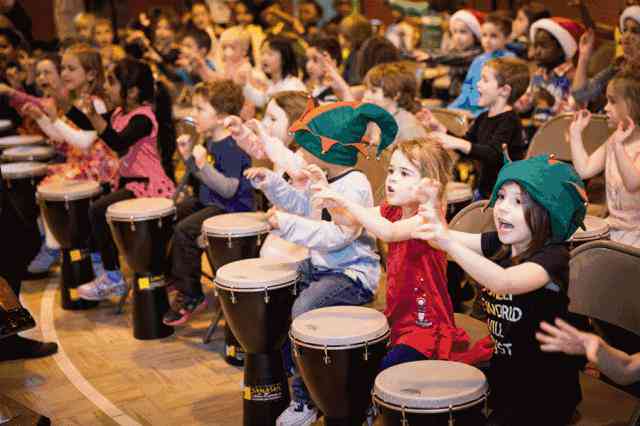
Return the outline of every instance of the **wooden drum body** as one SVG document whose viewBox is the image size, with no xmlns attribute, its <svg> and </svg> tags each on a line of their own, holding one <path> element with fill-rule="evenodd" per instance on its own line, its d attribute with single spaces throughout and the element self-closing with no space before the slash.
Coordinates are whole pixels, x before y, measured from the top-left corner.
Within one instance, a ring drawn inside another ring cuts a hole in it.
<svg viewBox="0 0 640 426">
<path fill-rule="evenodd" d="M 8 164 L 0 165 L 4 187 L 8 198 L 18 213 L 25 221 L 30 222 L 36 220 L 39 214 L 39 211 L 35 196 L 38 183 L 43 179 L 47 172 L 47 167 L 44 163 L 24 162 Z"/>
</svg>

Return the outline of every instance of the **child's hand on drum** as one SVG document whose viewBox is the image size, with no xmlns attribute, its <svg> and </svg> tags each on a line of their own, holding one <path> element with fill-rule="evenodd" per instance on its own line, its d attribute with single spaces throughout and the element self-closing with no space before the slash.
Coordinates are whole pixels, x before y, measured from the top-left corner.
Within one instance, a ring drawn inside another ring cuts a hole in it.
<svg viewBox="0 0 640 426">
<path fill-rule="evenodd" d="M 206 165 L 207 161 L 207 157 L 208 155 L 206 149 L 201 145 L 197 145 L 193 148 L 192 155 L 194 156 L 194 160 L 196 165 L 199 169 L 201 169 Z"/>
<path fill-rule="evenodd" d="M 192 141 L 190 135 L 182 134 L 177 139 L 177 145 L 178 151 L 184 160 L 187 160 L 191 155 Z"/>
<path fill-rule="evenodd" d="M 279 229 L 279 224 L 278 222 L 276 212 L 277 214 L 277 210 L 274 206 L 267 211 L 266 215 L 267 221 L 269 225 L 272 230 L 275 230 Z"/>
</svg>

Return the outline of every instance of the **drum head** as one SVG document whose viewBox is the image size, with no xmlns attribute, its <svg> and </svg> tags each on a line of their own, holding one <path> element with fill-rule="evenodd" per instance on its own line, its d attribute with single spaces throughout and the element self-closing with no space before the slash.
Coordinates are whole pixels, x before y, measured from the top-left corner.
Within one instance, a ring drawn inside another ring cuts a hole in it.
<svg viewBox="0 0 640 426">
<path fill-rule="evenodd" d="M 48 159 L 54 156 L 54 149 L 50 147 L 42 146 L 17 146 L 19 147 L 7 148 L 2 154 L 3 159 L 34 159 L 39 160 L 44 159 Z"/>
<path fill-rule="evenodd" d="M 166 198 L 154 197 L 143 197 L 118 202 L 111 205 L 107 208 L 106 216 L 111 220 L 118 221 L 140 221 L 154 219 L 174 214 L 176 209 L 172 200 Z"/>
<path fill-rule="evenodd" d="M 473 192 L 471 186 L 465 183 L 459 182 L 449 182 L 446 187 L 446 195 L 448 204 L 453 204 L 466 201 L 469 201 L 473 199 Z"/>
<path fill-rule="evenodd" d="M 101 189 L 100 185 L 98 182 L 86 180 L 65 180 L 63 181 L 57 181 L 44 185 L 40 185 L 37 190 L 38 196 L 44 200 L 55 201 L 75 200 L 89 198 L 100 193 Z"/>
<path fill-rule="evenodd" d="M 236 237 L 248 236 L 268 232 L 269 228 L 266 218 L 266 214 L 261 212 L 244 212 L 242 213 L 231 213 L 214 216 L 204 221 L 202 227 L 204 234 L 214 236 L 238 236 Z"/>
<path fill-rule="evenodd" d="M 4 148 L 23 145 L 32 145 L 42 143 L 46 140 L 42 136 L 38 135 L 16 135 L 14 136 L 8 136 L 0 138 L 0 148 L 4 147 Z"/>
<path fill-rule="evenodd" d="M 454 407 L 467 404 L 483 398 L 487 394 L 488 386 L 486 376 L 477 368 L 463 363 L 448 361 L 428 360 L 400 364 L 389 368 L 381 372 L 376 378 L 374 388 L 374 393 L 377 398 L 387 403 L 408 409 L 446 409 L 450 406 Z"/>
<path fill-rule="evenodd" d="M 280 262 L 276 260 L 260 258 L 253 258 L 236 261 L 225 265 L 218 269 L 215 279 L 215 284 L 222 288 L 227 288 L 242 292 L 252 292 L 261 291 L 265 289 L 282 287 L 296 281 L 298 276 L 297 265 L 293 264 Z"/>
<path fill-rule="evenodd" d="M 290 263 L 300 263 L 309 258 L 309 252 L 308 248 L 287 241 L 273 234 L 269 234 L 261 248 L 260 253 L 260 257 L 263 258 L 273 259 L 281 262 Z"/>
<path fill-rule="evenodd" d="M 323 346 L 347 346 L 372 341 L 385 335 L 389 329 L 386 317 L 380 312 L 374 309 L 357 306 L 337 306 L 317 309 L 305 313 L 294 319 L 291 328 L 291 333 L 294 339 L 306 343 Z"/>
<path fill-rule="evenodd" d="M 33 162 L 18 162 L 14 163 L 4 164 L 0 165 L 1 172 L 4 179 L 16 179 L 40 176 L 44 176 L 47 172 L 47 165 L 43 163 Z"/>
<path fill-rule="evenodd" d="M 13 126 L 12 122 L 9 120 L 4 119 L 0 120 L 0 131 L 4 131 L 12 128 Z"/>
<path fill-rule="evenodd" d="M 578 229 L 571 238 L 570 241 L 583 240 L 593 240 L 601 238 L 609 234 L 609 226 L 607 222 L 603 219 L 595 216 L 587 215 L 585 218 L 584 222 L 586 230 L 579 228 Z"/>
</svg>

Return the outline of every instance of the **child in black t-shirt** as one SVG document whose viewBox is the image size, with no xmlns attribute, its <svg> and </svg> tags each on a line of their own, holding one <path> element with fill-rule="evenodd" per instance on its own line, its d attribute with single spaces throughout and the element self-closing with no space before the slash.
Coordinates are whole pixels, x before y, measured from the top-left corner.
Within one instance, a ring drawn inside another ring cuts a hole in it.
<svg viewBox="0 0 640 426">
<path fill-rule="evenodd" d="M 482 297 L 488 316 L 487 321 L 494 344 L 494 353 L 488 371 L 491 413 L 489 425 L 567 425 L 581 398 L 578 372 L 580 360 L 563 354 L 552 354 L 541 351 L 534 334 L 542 321 L 551 321 L 557 317 L 566 318 L 568 309 L 569 253 L 564 243 L 582 223 L 586 210 L 583 183 L 572 167 L 545 156 L 505 164 L 500 172 L 490 200 L 497 232 L 472 234 L 448 230 L 440 212 L 436 193 L 439 183 L 425 182 L 420 188 L 428 202 L 419 208 L 426 222 L 414 233 L 414 237 L 424 239 L 443 250 L 483 287 Z"/>
<path fill-rule="evenodd" d="M 471 127 L 462 139 L 446 134 L 446 128 L 433 117 L 428 110 L 423 110 L 416 115 L 426 127 L 435 131 L 438 138 L 446 149 L 455 150 L 467 155 L 470 159 L 479 161 L 481 170 L 477 191 L 475 199 L 488 198 L 502 164 L 502 146 L 506 145 L 511 159 L 523 159 L 526 148 L 526 141 L 520 121 L 512 106 L 525 92 L 529 84 L 529 66 L 522 60 L 510 57 L 502 57 L 487 61 L 482 70 L 481 79 L 478 83 L 479 100 L 478 106 L 489 109 L 478 116 Z"/>
</svg>

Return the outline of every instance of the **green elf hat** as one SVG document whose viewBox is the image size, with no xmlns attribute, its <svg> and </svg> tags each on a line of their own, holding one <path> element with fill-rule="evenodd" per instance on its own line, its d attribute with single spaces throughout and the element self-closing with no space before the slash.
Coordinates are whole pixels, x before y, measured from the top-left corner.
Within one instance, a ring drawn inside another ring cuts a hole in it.
<svg viewBox="0 0 640 426">
<path fill-rule="evenodd" d="M 587 198 L 583 182 L 572 166 L 557 160 L 548 155 L 541 155 L 532 158 L 508 163 L 503 166 L 499 174 L 490 199 L 489 207 L 493 207 L 500 189 L 504 184 L 511 181 L 516 182 L 539 204 L 549 212 L 552 231 L 552 241 L 561 242 L 568 240 L 580 226 L 584 229 L 583 223 L 586 213 Z"/>
<path fill-rule="evenodd" d="M 346 166 L 352 166 L 356 164 L 359 152 L 366 156 L 368 155 L 368 142 L 364 137 L 369 122 L 375 122 L 381 130 L 381 139 L 377 149 L 377 156 L 393 142 L 398 131 L 398 126 L 393 116 L 383 109 L 373 104 L 354 102 L 337 102 L 327 104 L 314 108 L 311 99 L 304 114 L 290 126 L 289 132 L 294 133 L 294 139 L 302 147 L 316 157 L 331 164 Z"/>
</svg>

